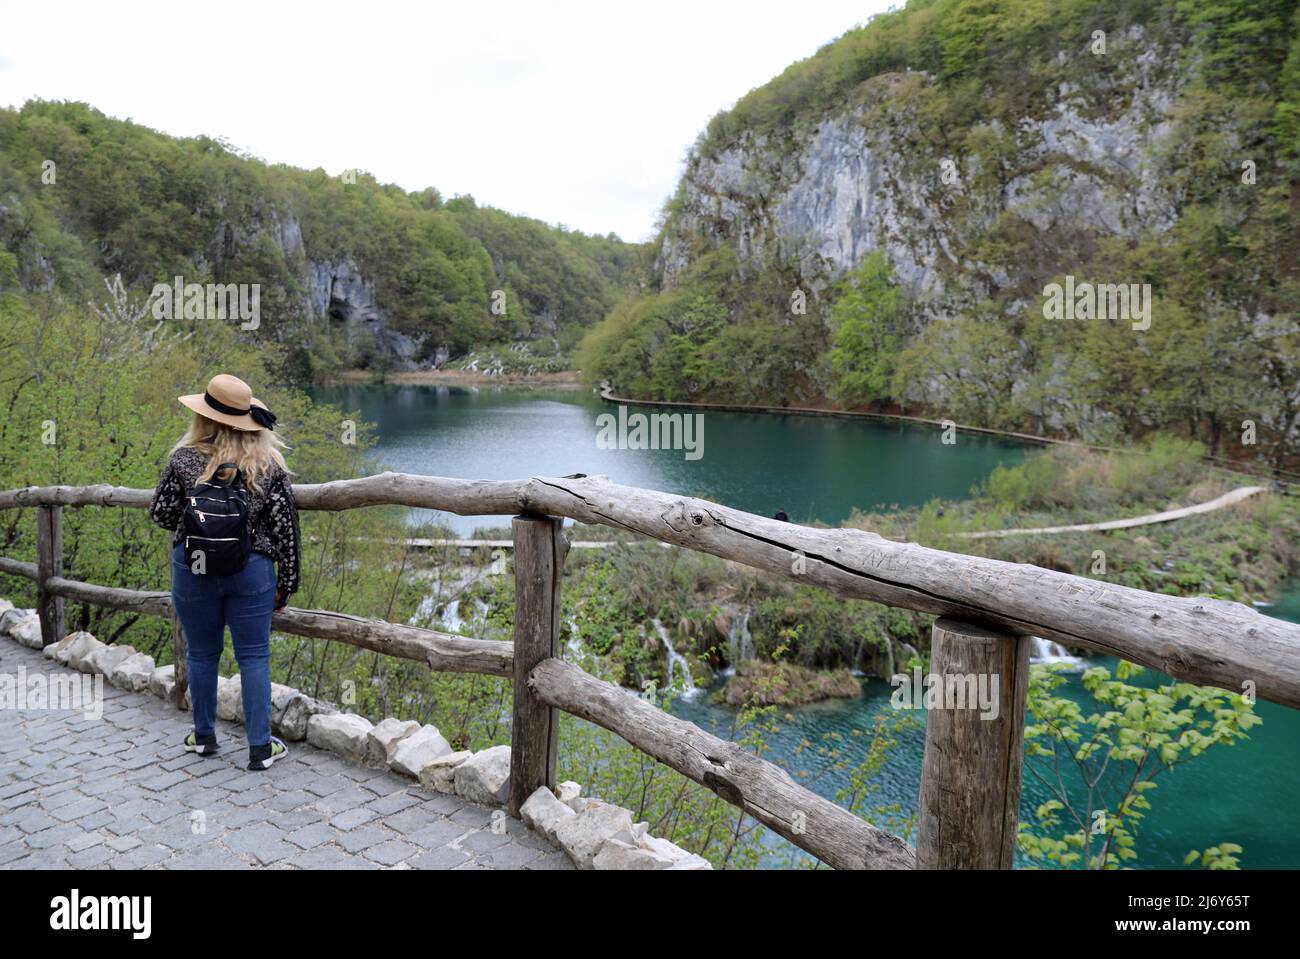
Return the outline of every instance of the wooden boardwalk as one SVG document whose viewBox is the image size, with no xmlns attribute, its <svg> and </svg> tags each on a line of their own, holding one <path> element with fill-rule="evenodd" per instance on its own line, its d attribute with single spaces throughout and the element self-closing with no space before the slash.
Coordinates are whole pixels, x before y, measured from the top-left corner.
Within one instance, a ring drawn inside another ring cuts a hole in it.
<svg viewBox="0 0 1300 959">
<path fill-rule="evenodd" d="M 1212 500 L 1191 506 L 1136 517 L 1093 523 L 1048 527 L 1026 528 L 1013 528 L 989 531 L 966 532 L 957 534 L 961 539 L 997 538 L 1016 535 L 1053 534 L 1072 532 L 1090 532 L 1123 529 L 1164 523 L 1217 510 L 1242 501 L 1268 490 L 1263 486 L 1248 486 L 1234 489 Z"/>
</svg>

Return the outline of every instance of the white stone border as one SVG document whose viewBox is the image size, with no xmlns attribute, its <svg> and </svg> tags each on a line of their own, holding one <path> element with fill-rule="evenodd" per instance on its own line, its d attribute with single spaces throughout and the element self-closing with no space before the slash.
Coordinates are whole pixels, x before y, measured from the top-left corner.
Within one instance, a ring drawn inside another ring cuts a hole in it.
<svg viewBox="0 0 1300 959">
<path fill-rule="evenodd" d="M 509 793 L 510 746 L 497 745 L 478 752 L 455 751 L 436 727 L 389 717 L 376 725 L 360 715 L 345 712 L 290 687 L 272 683 L 272 729 L 286 741 L 305 741 L 362 765 L 388 769 L 415 780 L 431 792 L 453 795 L 481 805 L 504 806 Z M 557 787 L 558 795 L 544 786 L 533 792 L 520 811 L 525 824 L 564 851 L 579 869 L 712 870 L 710 862 L 665 840 L 649 836 L 646 823 L 634 823 L 630 810 L 595 798 L 581 798 L 582 786 L 566 781 Z M 175 687 L 174 666 L 156 667 L 153 658 L 127 645 L 106 645 L 85 631 L 71 633 L 55 645 L 43 647 L 39 618 L 34 610 L 19 609 L 0 598 L 0 633 L 64 666 L 83 672 L 102 674 L 112 686 L 171 700 Z M 244 722 L 239 675 L 218 680 L 217 716 L 228 721 Z"/>
</svg>

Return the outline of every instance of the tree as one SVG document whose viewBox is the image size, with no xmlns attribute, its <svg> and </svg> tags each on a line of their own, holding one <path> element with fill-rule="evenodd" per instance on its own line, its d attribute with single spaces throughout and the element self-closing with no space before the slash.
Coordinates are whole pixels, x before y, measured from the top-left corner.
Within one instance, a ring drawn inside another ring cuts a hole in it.
<svg viewBox="0 0 1300 959">
<path fill-rule="evenodd" d="M 892 394 L 899 399 L 918 399 L 933 409 L 958 421 L 991 428 L 1016 426 L 1022 414 L 1012 397 L 1021 363 L 1021 345 L 998 319 L 961 316 L 949 321 L 934 321 L 928 324 L 909 346 L 899 354 L 892 382 Z"/>
<path fill-rule="evenodd" d="M 847 406 L 865 405 L 887 397 L 894 371 L 896 358 L 907 330 L 910 312 L 906 299 L 892 278 L 890 266 L 883 252 L 878 250 L 870 255 L 847 279 L 831 310 L 833 344 L 830 355 L 832 367 L 838 378 L 835 387 L 835 398 Z"/>
<path fill-rule="evenodd" d="M 1019 847 L 1031 860 L 1091 869 L 1115 869 L 1138 858 L 1134 846 L 1138 825 L 1152 807 L 1146 794 L 1158 786 L 1154 779 L 1220 744 L 1229 745 L 1247 737 L 1246 731 L 1262 722 L 1245 696 L 1175 681 L 1151 686 L 1136 686 L 1125 681 L 1146 672 L 1141 666 L 1120 660 L 1113 676 L 1103 666 L 1086 670 L 1082 684 L 1100 706 L 1099 711 L 1086 715 L 1076 700 L 1053 694 L 1065 682 L 1057 667 L 1032 667 L 1027 706 L 1032 722 L 1024 729 L 1027 749 L 1025 773 L 1043 784 L 1054 796 L 1036 810 L 1037 823 L 1020 823 Z M 1230 843 L 1205 852 L 1220 868 L 1231 867 L 1222 857 L 1241 848 Z M 1082 788 L 1069 789 L 1062 768 L 1072 762 L 1082 780 Z"/>
</svg>

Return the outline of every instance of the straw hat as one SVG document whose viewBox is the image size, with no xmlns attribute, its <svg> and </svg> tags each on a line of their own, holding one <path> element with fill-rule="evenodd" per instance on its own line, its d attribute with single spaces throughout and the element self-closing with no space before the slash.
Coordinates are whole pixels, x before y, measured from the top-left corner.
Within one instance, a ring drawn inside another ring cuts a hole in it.
<svg viewBox="0 0 1300 959">
<path fill-rule="evenodd" d="M 217 422 L 245 431 L 273 430 L 276 419 L 263 402 L 252 396 L 251 389 L 243 380 L 229 374 L 218 374 L 210 380 L 205 393 L 186 395 L 178 397 L 179 402 L 194 411 Z"/>
</svg>

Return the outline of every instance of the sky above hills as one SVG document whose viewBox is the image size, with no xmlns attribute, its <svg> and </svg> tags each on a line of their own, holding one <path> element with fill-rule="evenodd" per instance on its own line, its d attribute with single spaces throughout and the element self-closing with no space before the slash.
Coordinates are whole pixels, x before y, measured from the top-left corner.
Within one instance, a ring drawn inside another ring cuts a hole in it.
<svg viewBox="0 0 1300 959">
<path fill-rule="evenodd" d="M 653 3 L 495 0 L 491 4 L 392 2 L 229 2 L 211 5 L 142 2 L 120 5 L 75 1 L 56 6 L 6 2 L 0 15 L 0 105 L 18 106 L 30 98 L 85 101 L 111 116 L 130 119 L 176 136 L 217 136 L 264 160 L 337 173 L 354 167 L 412 190 L 434 185 L 446 196 L 469 193 L 482 203 L 589 232 L 615 232 L 627 240 L 649 239 L 661 205 L 674 188 L 687 149 L 714 113 L 888 5 L 882 0 L 693 0 L 664 0 Z"/>
</svg>

